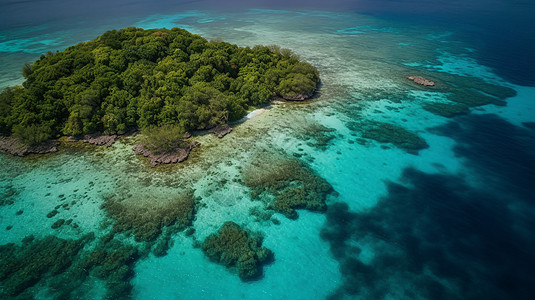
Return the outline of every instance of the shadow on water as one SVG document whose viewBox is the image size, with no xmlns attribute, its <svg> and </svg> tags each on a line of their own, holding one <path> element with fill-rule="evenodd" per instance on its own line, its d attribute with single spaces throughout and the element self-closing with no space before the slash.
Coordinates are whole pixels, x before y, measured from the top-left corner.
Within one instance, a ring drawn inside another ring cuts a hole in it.
<svg viewBox="0 0 535 300">
<path fill-rule="evenodd" d="M 433 129 L 436 133 L 454 138 L 458 143 L 454 150 L 457 156 L 464 158 L 468 169 L 480 176 L 481 186 L 471 186 L 464 176 L 445 174 L 429 174 L 413 168 L 405 168 L 399 183 L 387 182 L 387 193 L 371 211 L 360 213 L 350 212 L 346 203 L 338 203 L 330 206 L 327 213 L 327 220 L 321 233 L 322 238 L 330 243 L 333 256 L 340 262 L 340 270 L 344 279 L 338 290 L 330 296 L 333 300 L 349 295 L 358 295 L 366 299 L 380 299 L 389 295 L 395 298 L 458 299 L 531 299 L 534 292 L 535 244 L 531 236 L 535 226 L 533 211 L 535 172 L 535 134 L 530 130 L 515 126 L 495 115 L 469 115 L 454 119 L 449 124 Z M 374 255 L 371 260 L 361 259 L 367 245 L 371 245 Z"/>
</svg>

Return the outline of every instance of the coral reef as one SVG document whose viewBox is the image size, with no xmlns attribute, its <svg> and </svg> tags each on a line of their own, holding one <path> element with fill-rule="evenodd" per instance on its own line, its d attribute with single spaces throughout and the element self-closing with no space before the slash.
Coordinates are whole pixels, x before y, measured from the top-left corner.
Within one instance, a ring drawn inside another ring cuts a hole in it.
<svg viewBox="0 0 535 300">
<path fill-rule="evenodd" d="M 296 159 L 282 158 L 275 155 L 268 158 L 255 160 L 251 165 L 244 169 L 243 174 L 243 180 L 245 185 L 249 187 L 253 198 L 262 199 L 268 202 L 266 208 L 283 214 L 290 219 L 296 219 L 298 215 L 295 209 L 306 209 L 314 211 L 326 211 L 326 206 L 325 201 L 328 194 L 334 191 L 331 185 L 324 179 L 318 176 L 310 169 Z"/>
<path fill-rule="evenodd" d="M 53 229 L 57 229 L 64 225 L 66 221 L 65 219 L 59 219 L 51 225 L 52 230 Z"/>
<path fill-rule="evenodd" d="M 257 222 L 266 221 L 270 220 L 273 215 L 273 211 L 268 211 L 264 210 L 257 206 L 250 208 L 249 215 L 250 215 L 255 217 L 255 221 Z"/>
<path fill-rule="evenodd" d="M 162 228 L 173 225 L 182 229 L 191 224 L 194 217 L 196 201 L 192 190 L 188 190 L 179 195 L 172 196 L 168 199 L 158 199 L 158 201 L 144 201 L 118 200 L 111 196 L 105 198 L 102 207 L 106 212 L 114 221 L 113 228 L 114 232 L 132 232 L 137 242 L 144 241 L 153 242 L 162 232 Z"/>
<path fill-rule="evenodd" d="M 512 88 L 490 83 L 481 78 L 473 77 L 468 78 L 464 76 L 450 74 L 443 72 L 435 72 L 424 70 L 417 70 L 423 76 L 437 78 L 438 82 L 434 87 L 432 91 L 443 93 L 447 96 L 448 100 L 471 107 L 473 107 L 490 104 L 501 105 L 506 105 L 505 99 L 516 95 L 516 91 Z M 423 86 L 418 86 L 419 89 L 425 90 L 429 87 Z M 411 85 L 409 89 L 414 89 L 415 85 Z"/>
<path fill-rule="evenodd" d="M 4 184 L 0 189 L 0 206 L 5 206 L 14 204 L 16 197 L 20 192 L 13 187 L 13 185 L 9 184 Z"/>
<path fill-rule="evenodd" d="M 107 298 L 112 299 L 122 298 L 129 294 L 132 287 L 128 280 L 134 275 L 133 267 L 135 263 L 139 259 L 140 254 L 136 248 L 130 245 L 126 245 L 114 240 L 109 241 L 102 239 L 99 247 L 84 257 L 76 267 L 79 272 L 84 272 L 87 270 L 92 270 L 92 274 L 98 278 L 106 280 L 107 294 Z"/>
<path fill-rule="evenodd" d="M 425 86 L 434 86 L 435 84 L 436 83 L 432 81 L 420 76 L 408 76 L 407 79 L 411 80 L 418 84 Z"/>
<path fill-rule="evenodd" d="M 133 151 L 138 155 L 142 155 L 150 158 L 150 166 L 154 167 L 159 164 L 166 164 L 182 162 L 188 158 L 189 154 L 193 148 L 199 146 L 200 144 L 196 142 L 189 142 L 185 147 L 181 147 L 170 151 L 166 151 L 158 154 L 154 153 L 148 149 L 142 144 L 138 144 L 133 147 Z"/>
<path fill-rule="evenodd" d="M 446 103 L 431 103 L 423 105 L 423 109 L 432 113 L 438 115 L 450 118 L 459 115 L 468 113 L 469 109 L 467 105 L 460 103 L 452 103 L 454 104 Z"/>
<path fill-rule="evenodd" d="M 201 247 L 203 251 L 211 260 L 216 262 L 229 268 L 236 267 L 239 275 L 242 280 L 248 280 L 258 278 L 261 274 L 262 264 L 268 261 L 272 254 L 270 250 L 262 246 L 262 237 L 245 230 L 235 223 L 229 221 L 222 226 L 217 233 L 211 235 L 206 238 Z"/>
<path fill-rule="evenodd" d="M 215 134 L 218 138 L 222 138 L 226 135 L 230 133 L 232 130 L 232 129 L 228 124 L 224 124 L 215 127 L 209 130 L 209 132 Z"/>
<path fill-rule="evenodd" d="M 94 234 L 90 233 L 76 240 L 68 239 L 63 239 L 53 236 L 37 239 L 33 235 L 23 238 L 21 247 L 12 243 L 0 246 L 0 299 L 34 299 L 35 295 L 45 286 L 47 287 L 46 297 L 57 299 L 77 299 L 82 297 L 86 288 L 87 279 L 91 275 L 105 281 L 106 291 L 106 299 L 123 299 L 129 297 L 132 286 L 129 281 L 134 276 L 134 264 L 143 254 L 135 247 L 115 239 L 113 233 L 105 235 L 95 242 Z M 38 289 L 31 288 L 38 283 Z"/>
<path fill-rule="evenodd" d="M 155 246 L 153 250 L 153 254 L 157 257 L 162 257 L 168 254 L 167 253 L 167 252 L 171 246 L 170 235 L 164 235 L 166 236 L 161 235 L 163 236 L 157 241 Z"/>
<path fill-rule="evenodd" d="M 414 133 L 400 126 L 388 123 L 372 121 L 374 122 L 368 122 L 362 125 L 361 130 L 363 128 L 362 137 L 375 140 L 381 143 L 390 143 L 401 149 L 403 149 L 410 153 L 416 154 L 418 151 L 429 147 L 425 140 Z"/>
<path fill-rule="evenodd" d="M 143 255 L 135 247 L 115 239 L 114 234 L 110 233 L 101 237 L 95 247 L 88 251 L 83 251 L 69 269 L 64 273 L 49 280 L 49 289 L 54 292 L 54 298 L 69 299 L 76 298 L 75 293 L 83 293 L 83 284 L 90 274 L 91 275 L 105 281 L 106 291 L 105 299 L 121 299 L 129 297 L 132 287 L 130 280 L 134 274 L 134 263 Z"/>
<path fill-rule="evenodd" d="M 59 213 L 57 209 L 55 209 L 51 211 L 46 215 L 48 217 L 46 218 L 50 218 L 54 217 L 57 213 Z"/>
<path fill-rule="evenodd" d="M 0 246 L 0 281 L 3 287 L 0 291 L 0 298 L 16 297 L 42 280 L 46 276 L 52 276 L 63 272 L 69 268 L 87 242 L 93 239 L 93 235 L 89 234 L 77 240 L 70 240 L 62 239 L 52 236 L 48 236 L 40 240 L 36 240 L 32 237 L 28 237 L 23 240 L 23 245 L 19 246 L 12 243 Z"/>
<path fill-rule="evenodd" d="M 297 137 L 302 140 L 307 141 L 307 145 L 311 147 L 318 148 L 322 150 L 326 150 L 330 143 L 335 137 L 336 130 L 325 126 L 307 118 L 298 117 L 293 119 L 289 125 L 292 128 L 293 134 L 297 134 Z"/>
</svg>

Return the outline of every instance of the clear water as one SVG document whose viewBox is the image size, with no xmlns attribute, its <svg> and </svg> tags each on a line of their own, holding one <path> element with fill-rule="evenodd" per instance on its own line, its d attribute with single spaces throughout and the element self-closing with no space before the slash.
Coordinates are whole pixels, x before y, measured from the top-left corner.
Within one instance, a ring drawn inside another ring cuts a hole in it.
<svg viewBox="0 0 535 300">
<path fill-rule="evenodd" d="M 138 299 L 528 299 L 533 291 L 535 259 L 534 221 L 535 177 L 535 88 L 529 82 L 534 69 L 529 60 L 515 74 L 506 60 L 500 68 L 494 48 L 481 47 L 482 41 L 475 38 L 485 22 L 475 22 L 470 30 L 455 22 L 431 21 L 422 17 L 409 21 L 412 14 L 372 13 L 360 13 L 317 6 L 317 10 L 296 10 L 295 5 L 271 5 L 273 9 L 208 9 L 201 3 L 155 7 L 141 3 L 114 5 L 98 2 L 85 13 L 79 4 L 70 16 L 54 10 L 40 15 L 29 8 L 43 6 L 40 2 L 21 4 L 7 2 L 4 7 L 26 9 L 28 17 L 4 19 L 0 33 L 0 87 L 22 83 L 20 67 L 47 51 L 61 50 L 69 45 L 94 38 L 105 30 L 130 26 L 148 28 L 181 27 L 210 39 L 219 38 L 243 46 L 274 43 L 292 50 L 319 69 L 322 81 L 319 97 L 305 104 L 277 103 L 236 126 L 233 132 L 221 140 L 211 136 L 198 137 L 202 145 L 185 164 L 151 168 L 131 150 L 135 137 L 124 138 L 109 148 L 70 149 L 46 156 L 18 158 L 0 154 L 0 194 L 11 203 L 0 206 L 0 244 L 22 244 L 22 238 L 32 234 L 38 240 L 50 235 L 74 240 L 92 231 L 98 239 L 110 231 L 112 220 L 100 207 L 111 194 L 133 209 L 141 211 L 162 205 L 172 196 L 193 188 L 201 203 L 192 226 L 196 231 L 191 237 L 182 232 L 171 234 L 172 246 L 163 258 L 149 254 L 135 262 L 132 275 L 124 279 L 133 286 L 129 296 Z M 317 213 L 300 210 L 297 221 L 274 214 L 281 224 L 259 220 L 249 212 L 262 203 L 251 199 L 248 188 L 237 181 L 223 179 L 238 178 L 255 160 L 264 163 L 266 154 L 273 157 L 297 158 L 332 185 L 338 194 L 329 196 L 327 213 Z M 236 273 L 210 261 L 194 244 L 216 231 L 227 220 L 264 234 L 264 245 L 275 253 L 275 260 L 264 267 L 260 280 L 242 282 Z M 451 118 L 440 117 L 422 109 L 425 104 L 470 98 L 489 92 L 484 83 L 515 89 L 518 95 L 506 99 L 507 106 L 485 105 L 471 109 L 468 115 Z M 391 145 L 362 139 L 359 123 L 377 121 L 399 125 L 423 137 L 429 146 L 415 155 Z M 77 286 L 69 298 L 92 299 L 106 297 L 104 282 L 91 276 Z M 407 75 L 428 74 L 438 81 L 458 86 L 457 91 L 425 90 L 406 80 Z M 54 279 L 47 273 L 25 292 L 41 300 L 58 297 L 50 283 Z M 71 225 L 52 230 L 51 225 L 60 218 L 73 219 Z M 144 245 L 124 236 L 120 241 L 143 250 Z M 63 203 L 56 215 L 48 219 L 47 214 Z M 475 8 L 469 14 L 486 16 Z M 98 246 L 86 243 L 84 251 Z M 321 125 L 330 130 L 317 132 Z M 529 53 L 529 43 L 522 48 Z"/>
</svg>

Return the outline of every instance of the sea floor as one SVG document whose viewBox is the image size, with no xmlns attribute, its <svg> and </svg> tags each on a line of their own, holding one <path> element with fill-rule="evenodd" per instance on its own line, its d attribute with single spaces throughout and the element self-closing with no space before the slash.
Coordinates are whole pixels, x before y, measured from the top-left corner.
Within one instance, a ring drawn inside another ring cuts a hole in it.
<svg viewBox="0 0 535 300">
<path fill-rule="evenodd" d="M 289 49 L 318 68 L 322 82 L 317 97 L 304 103 L 276 102 L 237 125 L 221 140 L 211 134 L 195 137 L 201 144 L 185 163 L 151 168 L 145 158 L 135 156 L 132 147 L 138 137 L 123 137 L 110 148 L 82 145 L 61 145 L 59 153 L 21 158 L 0 154 L 0 242 L 1 252 L 16 249 L 17 267 L 27 272 L 0 273 L 0 293 L 54 300 L 59 294 L 82 299 L 134 297 L 142 299 L 528 299 L 534 281 L 535 243 L 532 237 L 535 190 L 535 88 L 512 85 L 475 60 L 474 49 L 448 28 L 424 28 L 359 14 L 310 11 L 249 10 L 241 13 L 190 11 L 119 19 L 90 26 L 26 28 L 0 34 L 0 63 L 6 67 L 0 70 L 0 88 L 23 82 L 18 72 L 23 63 L 37 58 L 43 52 L 63 49 L 68 45 L 93 38 L 108 29 L 130 26 L 147 28 L 182 27 L 209 39 L 218 38 L 243 46 L 273 43 Z M 273 172 L 275 166 L 296 161 L 300 172 L 308 172 L 314 180 L 324 179 L 335 191 L 321 196 L 328 206 L 326 213 L 299 209 L 296 220 L 266 209 L 269 192 L 253 198 L 253 188 L 246 184 L 248 176 Z M 249 230 L 263 234 L 263 245 L 275 253 L 272 261 L 264 265 L 260 279 L 241 281 L 236 271 L 212 262 L 197 245 L 230 220 Z M 195 217 L 186 229 L 160 220 L 181 204 L 186 194 L 195 199 Z M 99 262 L 93 271 L 81 275 L 75 272 L 87 256 L 98 250 L 125 254 L 113 262 Z M 45 259 L 57 249 L 58 239 L 76 245 L 67 264 Z M 136 222 L 165 224 L 154 240 L 138 238 Z M 421 87 L 405 77 L 418 74 L 437 82 L 434 87 Z M 68 288 L 58 289 L 59 276 L 79 275 Z M 169 245 L 165 255 L 157 254 L 155 242 Z M 106 268 L 112 276 L 95 274 Z M 27 267 L 28 262 L 46 267 Z M 131 216 L 144 215 L 142 221 Z"/>
</svg>

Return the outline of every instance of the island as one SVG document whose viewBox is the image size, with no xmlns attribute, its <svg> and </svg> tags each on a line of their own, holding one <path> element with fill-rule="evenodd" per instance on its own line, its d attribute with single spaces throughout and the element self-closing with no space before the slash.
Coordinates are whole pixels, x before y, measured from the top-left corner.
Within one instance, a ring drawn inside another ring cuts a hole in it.
<svg viewBox="0 0 535 300">
<path fill-rule="evenodd" d="M 304 100 L 312 97 L 320 81 L 318 70 L 308 63 L 301 61 L 292 51 L 275 45 L 269 46 L 240 47 L 217 39 L 211 41 L 180 28 L 147 30 L 130 27 L 125 29 L 108 31 L 95 39 L 72 46 L 63 51 L 45 53 L 36 62 L 23 66 L 22 73 L 26 80 L 21 86 L 9 87 L 0 93 L 0 149 L 16 155 L 57 151 L 56 144 L 49 141 L 66 135 L 75 140 L 96 141 L 110 141 L 116 138 L 98 139 L 98 135 L 113 136 L 120 135 L 132 130 L 140 130 L 148 136 L 143 145 L 136 147 L 136 153 L 154 157 L 163 154 L 178 153 L 179 158 L 153 160 L 153 163 L 181 161 L 196 143 L 185 141 L 191 131 L 212 129 L 220 137 L 229 132 L 228 123 L 244 117 L 249 109 L 269 103 L 271 99 Z M 158 133 L 155 138 L 151 138 L 151 133 Z"/>
</svg>

